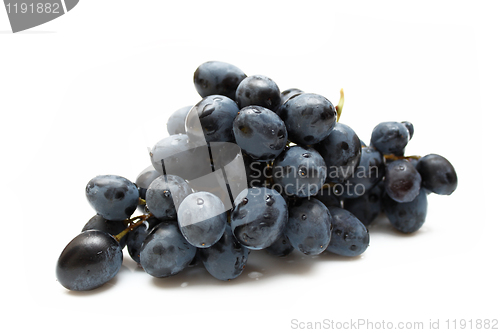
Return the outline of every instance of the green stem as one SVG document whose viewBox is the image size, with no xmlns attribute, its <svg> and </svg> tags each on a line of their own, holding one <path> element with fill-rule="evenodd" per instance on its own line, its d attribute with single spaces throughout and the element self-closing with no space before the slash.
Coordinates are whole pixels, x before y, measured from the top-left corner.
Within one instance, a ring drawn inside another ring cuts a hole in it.
<svg viewBox="0 0 500 333">
<path fill-rule="evenodd" d="M 342 88 L 340 91 L 340 95 L 341 95 L 337 106 L 335 108 L 337 111 L 337 122 L 339 121 L 342 111 L 344 104 L 344 92 Z"/>
<path fill-rule="evenodd" d="M 124 230 L 117 235 L 114 236 L 114 237 L 118 242 L 129 232 L 133 230 L 138 226 L 140 225 L 145 221 L 153 215 L 151 213 L 149 214 L 139 216 L 129 219 L 128 220 L 132 221 L 137 219 L 141 219 L 139 221 L 131 224 Z"/>
</svg>

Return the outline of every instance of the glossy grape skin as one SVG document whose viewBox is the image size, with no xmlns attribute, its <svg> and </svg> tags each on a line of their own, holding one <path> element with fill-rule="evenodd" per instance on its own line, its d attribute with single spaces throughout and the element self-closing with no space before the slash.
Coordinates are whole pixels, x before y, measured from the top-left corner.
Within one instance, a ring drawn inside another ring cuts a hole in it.
<svg viewBox="0 0 500 333">
<path fill-rule="evenodd" d="M 223 235 L 227 221 L 227 217 L 223 202 L 214 194 L 207 192 L 200 191 L 189 195 L 183 200 L 178 209 L 178 219 L 179 227 L 183 235 L 189 243 L 198 248 L 206 248 L 211 246 L 217 242 Z"/>
<path fill-rule="evenodd" d="M 289 209 L 289 219 L 284 233 L 294 248 L 307 255 L 316 255 L 321 253 L 326 250 L 331 238 L 332 220 L 329 210 L 323 203 L 316 199 L 312 198 L 309 199 L 305 198 L 296 201 Z"/>
<path fill-rule="evenodd" d="M 190 106 L 186 106 L 175 111 L 169 118 L 167 122 L 167 130 L 170 135 L 181 134 L 186 134 L 185 121 L 186 123 L 186 116 L 193 106 L 191 104 Z"/>
<path fill-rule="evenodd" d="M 149 186 L 153 181 L 161 175 L 158 171 L 156 171 L 152 165 L 147 167 L 137 176 L 135 184 L 137 185 L 139 192 L 139 197 L 144 200 L 146 200 L 146 193 Z M 145 206 L 139 203 L 138 208 L 142 213 L 146 213 Z"/>
<path fill-rule="evenodd" d="M 240 110 L 240 112 L 234 121 L 233 128 L 234 135 L 237 143 L 243 151 L 253 159 L 257 161 L 269 161 L 277 157 L 284 149 L 286 145 L 288 137 L 284 122 L 273 112 L 263 107 L 257 106 L 250 106 Z"/>
<path fill-rule="evenodd" d="M 209 248 L 204 248 L 199 250 L 199 256 L 207 271 L 215 278 L 224 281 L 231 280 L 237 278 L 243 271 L 246 265 L 250 251 L 249 249 L 241 245 L 234 237 L 230 226 L 226 224 L 224 233 L 220 240 Z"/>
<path fill-rule="evenodd" d="M 374 147 L 378 150 L 385 155 L 393 154 L 397 156 L 403 156 L 405 148 L 409 140 L 410 136 L 409 131 L 405 125 L 401 123 L 397 122 L 382 122 L 373 129 L 371 139 L 370 146 Z"/>
<path fill-rule="evenodd" d="M 285 257 L 289 255 L 289 254 L 293 252 L 294 248 L 284 234 L 281 234 L 279 238 L 268 247 L 264 249 L 270 254 L 279 257 Z"/>
<path fill-rule="evenodd" d="M 429 154 L 419 159 L 416 167 L 422 178 L 422 187 L 434 193 L 442 195 L 451 195 L 456 189 L 458 184 L 458 180 L 456 172 L 452 164 L 445 158 L 436 154 Z"/>
<path fill-rule="evenodd" d="M 405 159 L 400 159 L 387 164 L 384 183 L 387 195 L 397 202 L 410 202 L 417 196 L 420 190 L 421 180 L 422 180 L 420 175 L 413 165 Z"/>
<path fill-rule="evenodd" d="M 427 204 L 428 206 L 426 190 L 422 188 L 417 196 L 413 201 L 409 202 L 400 203 L 393 200 L 387 195 L 384 196 L 383 203 L 384 210 L 390 222 L 394 228 L 403 233 L 411 233 L 415 232 L 421 228 L 425 221 L 427 212 Z"/>
<path fill-rule="evenodd" d="M 162 222 L 154 217 L 150 217 L 140 225 L 136 227 L 131 231 L 127 235 L 126 243 L 128 252 L 131 258 L 140 265 L 140 250 L 143 243 L 146 238 L 152 230 L 152 229 Z M 177 221 L 168 221 L 168 223 L 177 223 Z"/>
<path fill-rule="evenodd" d="M 277 110 L 277 114 L 282 118 L 285 123 L 289 136 L 289 140 L 298 144 L 309 145 L 318 143 L 326 138 L 330 134 L 336 123 L 337 112 L 333 104 L 327 99 L 321 95 L 308 93 L 302 93 L 291 97 Z"/>
<path fill-rule="evenodd" d="M 162 220 L 171 219 L 175 219 L 177 216 L 176 208 L 174 200 L 174 195 L 178 196 L 178 202 L 180 202 L 186 197 L 193 192 L 191 188 L 183 179 L 178 176 L 172 175 L 159 175 L 149 186 L 146 193 L 147 208 L 155 217 Z M 176 191 L 169 187 L 176 186 Z"/>
<path fill-rule="evenodd" d="M 355 198 L 364 195 L 374 187 L 385 175 L 385 161 L 383 155 L 373 147 L 363 147 L 361 153 L 360 161 L 353 174 L 342 183 L 337 186 L 342 186 L 341 195 L 342 198 Z"/>
<path fill-rule="evenodd" d="M 145 239 L 141 247 L 140 254 L 140 261 L 141 265 L 146 272 L 151 275 L 158 278 L 171 276 L 177 274 L 189 265 L 192 261 L 196 254 L 196 248 L 187 242 L 176 225 L 171 223 L 162 222 L 153 229 Z"/>
<path fill-rule="evenodd" d="M 139 193 L 137 186 L 124 177 L 112 175 L 104 175 L 102 176 L 97 176 L 90 180 L 86 187 L 86 196 L 88 201 L 97 213 L 102 216 L 107 220 L 117 221 L 126 219 L 134 213 L 138 205 Z"/>
<path fill-rule="evenodd" d="M 57 262 L 56 269 L 57 280 L 66 288 L 70 290 L 79 291 L 91 290 L 103 285 L 112 279 L 118 272 L 121 266 L 123 260 L 123 256 L 121 248 L 117 240 L 112 236 L 105 232 L 97 230 L 87 230 L 75 237 L 65 248 L 62 252 Z"/>
<path fill-rule="evenodd" d="M 413 136 L 414 132 L 414 127 L 412 123 L 408 121 L 405 121 L 401 122 L 407 129 L 409 133 L 409 139 L 407 140 L 411 140 Z"/>
<path fill-rule="evenodd" d="M 296 88 L 291 88 L 281 92 L 281 104 L 283 104 L 291 97 L 298 94 L 304 93 L 305 92 L 301 90 Z"/>
<path fill-rule="evenodd" d="M 150 152 L 150 157 L 153 167 L 161 174 L 167 173 L 171 175 L 176 175 L 186 180 L 196 179 L 212 172 L 210 164 L 210 157 L 207 145 L 200 145 L 192 140 L 185 134 L 177 134 L 165 138 L 156 143 Z"/>
<path fill-rule="evenodd" d="M 211 95 L 205 97 L 194 106 L 194 110 L 192 111 L 197 113 L 205 138 L 206 142 L 234 142 L 233 126 L 233 122 L 239 111 L 238 105 L 231 99 L 222 95 Z"/>
<path fill-rule="evenodd" d="M 89 230 L 99 230 L 108 233 L 113 236 L 117 235 L 127 228 L 123 221 L 110 221 L 105 219 L 101 216 L 97 214 L 91 218 L 84 226 L 81 231 L 83 232 Z M 125 247 L 128 235 L 127 233 L 120 241 L 120 244 L 122 249 Z"/>
<path fill-rule="evenodd" d="M 251 188 L 240 193 L 236 198 L 234 202 L 235 207 L 231 214 L 231 226 L 233 234 L 238 242 L 249 249 L 256 250 L 263 249 L 275 242 L 282 233 L 288 220 L 288 214 L 287 205 L 284 198 L 275 190 L 262 187 Z"/>
<path fill-rule="evenodd" d="M 352 257 L 353 256 L 357 256 L 363 253 L 369 245 L 369 234 L 364 224 L 357 219 L 352 213 L 344 209 L 336 207 L 330 208 L 330 213 L 332 217 L 332 233 L 331 240 L 327 249 L 328 252 L 334 253 L 339 255 Z"/>
<path fill-rule="evenodd" d="M 348 126 L 342 123 L 337 123 L 334 128 L 324 140 L 315 146 L 315 147 L 324 159 L 327 167 L 327 181 L 329 182 L 342 183 L 353 174 L 360 161 L 361 155 L 361 146 L 359 138 L 353 130 Z"/>
<path fill-rule="evenodd" d="M 200 65 L 196 70 L 193 77 L 195 88 L 202 98 L 211 95 L 222 95 L 235 100 L 235 96 L 236 90 L 241 81 L 246 78 L 246 74 L 239 68 L 231 64 L 218 61 L 209 61 Z"/>
<path fill-rule="evenodd" d="M 240 83 L 236 91 L 236 101 L 239 107 L 242 108 L 249 106 L 260 106 L 268 109 L 274 112 L 281 104 L 281 94 L 278 85 L 271 79 L 262 75 L 254 75 L 246 78 Z"/>
<path fill-rule="evenodd" d="M 385 192 L 384 184 L 382 181 L 378 184 L 368 192 L 361 196 L 357 198 L 351 199 L 345 199 L 343 208 L 347 210 L 357 217 L 365 226 L 369 226 L 377 217 L 381 213 L 382 209 L 382 199 Z"/>
<path fill-rule="evenodd" d="M 286 195 L 301 197 L 301 198 L 313 196 L 318 192 L 325 182 L 326 176 L 326 166 L 323 158 L 315 149 L 308 147 L 294 146 L 284 150 L 274 161 L 273 168 L 273 176 L 274 182 L 282 187 Z"/>
</svg>

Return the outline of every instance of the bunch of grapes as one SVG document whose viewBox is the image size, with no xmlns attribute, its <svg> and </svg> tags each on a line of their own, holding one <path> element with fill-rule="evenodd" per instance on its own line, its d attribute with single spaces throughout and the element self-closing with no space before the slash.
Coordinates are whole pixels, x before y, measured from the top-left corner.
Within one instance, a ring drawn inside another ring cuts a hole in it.
<svg viewBox="0 0 500 333">
<path fill-rule="evenodd" d="M 450 195 L 457 188 L 457 175 L 451 163 L 441 155 L 405 156 L 405 148 L 415 132 L 411 122 L 383 122 L 374 127 L 368 147 L 348 125 L 339 122 L 344 102 L 343 91 L 336 107 L 324 96 L 295 89 L 281 91 L 273 80 L 261 75 L 248 76 L 240 69 L 230 64 L 213 61 L 200 65 L 194 73 L 194 84 L 202 99 L 196 105 L 185 107 L 172 114 L 167 123 L 168 136 L 157 143 L 150 151 L 151 164 L 137 176 L 135 183 L 123 177 L 112 175 L 96 176 L 86 185 L 86 197 L 96 213 L 62 252 L 57 262 L 56 273 L 59 283 L 71 290 L 90 290 L 105 284 L 117 274 L 123 261 L 123 248 L 149 274 L 155 277 L 172 276 L 200 261 L 213 277 L 225 281 L 237 278 L 243 272 L 251 250 L 265 250 L 271 255 L 283 257 L 296 250 L 306 255 L 317 255 L 325 251 L 344 256 L 360 256 L 369 246 L 368 226 L 383 212 L 394 228 L 403 233 L 415 233 L 424 223 L 427 211 L 427 194 Z M 132 217 L 137 209 L 143 214 Z"/>
</svg>

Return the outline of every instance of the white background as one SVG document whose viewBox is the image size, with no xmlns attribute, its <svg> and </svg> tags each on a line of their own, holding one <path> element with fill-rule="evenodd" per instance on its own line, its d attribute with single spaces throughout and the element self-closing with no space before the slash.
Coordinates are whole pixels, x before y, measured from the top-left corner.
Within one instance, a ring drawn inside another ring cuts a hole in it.
<svg viewBox="0 0 500 333">
<path fill-rule="evenodd" d="M 83 1 L 65 16 L 25 32 L 12 35 L 5 10 L 0 9 L 0 90 L 3 224 L 2 247 L 2 318 L 15 325 L 15 330 L 48 328 L 50 332 L 87 331 L 181 332 L 278 332 L 293 331 L 291 321 L 363 320 L 405 322 L 440 320 L 440 329 L 445 329 L 445 319 L 499 319 L 498 204 L 498 153 L 495 147 L 498 128 L 499 64 L 498 9 L 494 2 L 468 1 L 364 1 L 226 1 Z M 233 63 L 249 75 L 262 74 L 273 78 L 282 90 L 293 87 L 321 94 L 337 103 L 340 87 L 345 89 L 346 101 L 341 121 L 352 127 L 365 142 L 369 142 L 372 127 L 383 121 L 411 120 L 416 128 L 406 154 L 438 153 L 448 158 L 456 167 L 460 184 L 452 197 L 430 195 L 427 222 L 416 235 L 402 236 L 382 222 L 371 229 L 371 247 L 358 259 L 345 259 L 327 253 L 311 259 L 296 254 L 281 260 L 254 251 L 242 276 L 231 282 L 218 282 L 199 267 L 166 279 L 154 279 L 138 268 L 125 252 L 123 269 L 109 284 L 93 292 L 80 293 L 68 292 L 55 279 L 55 264 L 61 251 L 94 213 L 83 195 L 86 182 L 98 174 L 119 174 L 132 180 L 150 163 L 146 150 L 167 133 L 164 125 L 170 113 L 200 100 L 191 81 L 195 67 L 210 59 Z M 264 274 L 258 280 L 247 275 L 253 272 Z"/>
</svg>

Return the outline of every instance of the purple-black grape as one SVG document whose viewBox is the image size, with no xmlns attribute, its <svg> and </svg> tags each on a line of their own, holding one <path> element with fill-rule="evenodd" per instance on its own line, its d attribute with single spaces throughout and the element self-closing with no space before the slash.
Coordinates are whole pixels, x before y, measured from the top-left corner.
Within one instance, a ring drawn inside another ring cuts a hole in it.
<svg viewBox="0 0 500 333">
<path fill-rule="evenodd" d="M 150 217 L 145 221 L 127 234 L 126 244 L 128 252 L 131 258 L 140 265 L 140 250 L 143 243 L 146 238 L 152 230 L 152 229 L 162 222 L 154 217 Z M 177 221 L 168 221 L 168 223 L 177 223 Z"/>
<path fill-rule="evenodd" d="M 276 158 L 282 152 L 286 145 L 288 136 L 284 122 L 273 112 L 261 106 L 250 106 L 242 109 L 234 121 L 233 128 L 236 142 L 246 154 L 256 161 L 269 161 Z"/>
<path fill-rule="evenodd" d="M 161 220 L 174 219 L 177 217 L 175 202 L 179 203 L 192 192 L 191 187 L 180 177 L 173 175 L 159 175 L 149 186 L 146 193 L 147 208 L 155 217 Z M 175 190 L 170 187 L 175 186 Z"/>
<path fill-rule="evenodd" d="M 302 93 L 291 97 L 277 110 L 277 114 L 282 118 L 285 123 L 289 136 L 289 140 L 298 144 L 309 145 L 318 143 L 326 138 L 330 134 L 336 123 L 337 112 L 333 104 L 327 99 L 321 95 L 308 93 Z"/>
<path fill-rule="evenodd" d="M 412 123 L 408 121 L 403 121 L 402 124 L 408 129 L 409 135 L 409 140 L 411 140 L 413 136 L 414 132 L 414 127 Z"/>
<path fill-rule="evenodd" d="M 457 174 L 452 164 L 445 158 L 436 154 L 429 154 L 419 159 L 416 167 L 422 178 L 422 187 L 434 193 L 442 195 L 449 195 L 456 190 L 458 183 Z"/>
<path fill-rule="evenodd" d="M 239 111 L 238 105 L 231 99 L 222 95 L 211 95 L 205 97 L 193 107 L 195 109 L 191 112 L 196 112 L 198 116 L 205 138 L 206 142 L 234 142 L 233 126 L 233 122 Z M 189 137 L 191 133 L 187 133 Z"/>
<path fill-rule="evenodd" d="M 105 219 L 99 215 L 94 215 L 85 225 L 81 231 L 83 232 L 89 230 L 99 230 L 108 233 L 113 236 L 117 235 L 127 228 L 126 224 L 122 221 L 110 221 Z M 126 245 L 127 238 L 129 237 L 127 233 L 120 241 L 121 248 L 123 249 Z"/>
<path fill-rule="evenodd" d="M 105 284 L 113 278 L 118 272 L 122 264 L 123 256 L 120 245 L 116 239 L 108 233 L 98 230 L 87 230 L 75 237 L 65 248 L 62 252 L 57 262 L 56 269 L 57 280 L 67 289 L 77 291 L 84 291 L 94 289 Z"/>
<path fill-rule="evenodd" d="M 394 161 L 387 164 L 384 183 L 387 195 L 397 202 L 410 202 L 417 196 L 420 190 L 421 181 L 422 179 L 420 174 L 412 164 L 405 159 L 402 159 Z"/>
<path fill-rule="evenodd" d="M 217 61 L 211 61 L 201 64 L 194 73 L 194 78 L 193 78 L 195 87 L 202 98 L 211 95 L 222 95 L 234 100 L 237 87 L 238 87 L 242 80 L 246 78 L 245 73 L 237 67 L 228 63 Z"/>
<path fill-rule="evenodd" d="M 137 207 L 139 198 L 139 192 L 137 186 L 124 177 L 112 175 L 105 175 L 95 177 L 86 185 L 86 196 L 88 201 L 97 213 L 102 216 L 107 220 L 117 221 L 126 219 L 134 213 Z"/>
<path fill-rule="evenodd" d="M 333 253 L 344 256 L 357 256 L 365 252 L 369 244 L 369 234 L 364 224 L 350 212 L 344 209 L 336 207 L 330 208 L 330 213 L 332 217 L 332 231 L 331 240 L 327 249 L 327 251 Z"/>
<path fill-rule="evenodd" d="M 303 198 L 312 196 L 318 193 L 325 181 L 326 177 L 326 166 L 323 158 L 316 150 L 310 147 L 293 146 L 285 150 L 274 160 L 273 169 L 273 178 L 275 183 L 283 188 L 285 194 L 291 196 L 295 196 Z"/>
<path fill-rule="evenodd" d="M 291 97 L 298 94 L 305 93 L 301 90 L 296 88 L 291 88 L 281 92 L 281 104 L 283 104 Z"/>
<path fill-rule="evenodd" d="M 239 107 L 242 108 L 249 106 L 259 106 L 264 107 L 274 112 L 281 105 L 281 94 L 278 85 L 271 79 L 262 75 L 253 75 L 255 76 L 250 76 L 241 81 L 236 91 L 236 101 Z"/>
<path fill-rule="evenodd" d="M 394 228 L 403 233 L 411 233 L 415 232 L 421 228 L 425 221 L 427 213 L 427 196 L 426 191 L 423 187 L 413 201 L 401 203 L 393 200 L 387 195 L 384 196 L 383 201 L 383 208 L 390 222 Z"/>
<path fill-rule="evenodd" d="M 408 128 L 404 124 L 397 122 L 382 122 L 373 129 L 371 139 L 370 146 L 373 146 L 383 154 L 385 155 L 389 154 L 393 154 L 397 156 L 403 156 L 404 154 L 405 148 L 410 138 L 410 134 Z"/>
</svg>

